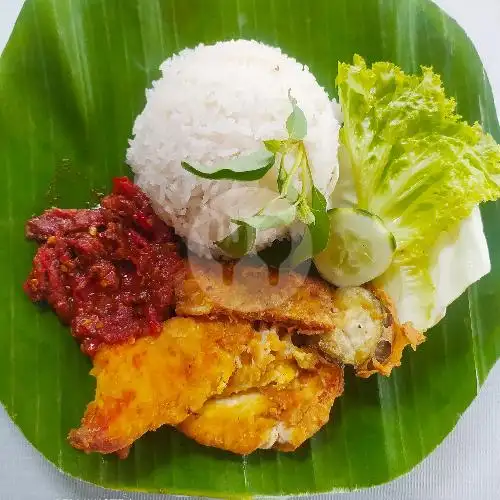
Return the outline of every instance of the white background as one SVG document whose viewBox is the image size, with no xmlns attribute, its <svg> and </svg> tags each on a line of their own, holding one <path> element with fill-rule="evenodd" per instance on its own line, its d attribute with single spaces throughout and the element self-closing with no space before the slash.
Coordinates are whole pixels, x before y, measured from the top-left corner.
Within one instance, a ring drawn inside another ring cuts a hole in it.
<svg viewBox="0 0 500 500">
<path fill-rule="evenodd" d="M 500 500 L 500 365 L 498 362 L 477 398 L 461 419 L 455 429 L 437 450 L 406 476 L 383 486 L 348 494 L 325 495 L 324 498 L 353 500 Z M 32 448 L 9 419 L 0 404 L 0 500 L 69 500 L 110 499 L 157 500 L 167 498 L 162 496 L 112 492 L 71 479 L 57 471 Z M 484 63 L 494 90 L 498 109 L 500 110 L 500 0 L 435 0 L 462 25 L 474 42 Z M 8 39 L 23 0 L 0 0 L 0 52 Z"/>
</svg>

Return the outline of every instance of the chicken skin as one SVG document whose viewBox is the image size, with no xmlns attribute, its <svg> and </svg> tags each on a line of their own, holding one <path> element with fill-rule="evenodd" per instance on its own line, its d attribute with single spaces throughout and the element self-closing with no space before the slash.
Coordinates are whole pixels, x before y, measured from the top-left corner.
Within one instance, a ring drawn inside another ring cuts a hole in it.
<svg viewBox="0 0 500 500">
<path fill-rule="evenodd" d="M 189 417 L 178 426 L 181 431 L 201 444 L 220 448 L 244 455 L 251 453 L 257 449 L 275 448 L 282 451 L 293 451 L 318 431 L 329 419 L 330 411 L 336 397 L 343 392 L 343 371 L 340 366 L 320 363 L 315 370 L 298 370 L 296 377 L 283 386 L 271 384 L 260 389 L 235 394 L 231 396 L 211 399 L 200 410 Z"/>
<path fill-rule="evenodd" d="M 414 349 L 425 340 L 425 336 L 408 324 L 399 324 L 394 306 L 391 300 L 383 290 L 370 286 L 364 287 L 350 287 L 333 290 L 332 297 L 336 311 L 334 315 L 335 329 L 325 334 L 307 337 L 308 345 L 317 347 L 325 356 L 341 361 L 345 364 L 354 366 L 357 377 L 366 378 L 376 373 L 386 376 L 390 375 L 393 368 L 400 366 L 404 348 L 409 345 Z"/>
<path fill-rule="evenodd" d="M 245 266 L 225 264 L 193 258 L 186 264 L 189 270 L 187 278 L 179 280 L 176 290 L 176 313 L 181 316 L 202 316 L 217 317 L 222 316 L 253 321 L 263 321 L 278 326 L 300 328 L 305 331 L 325 332 L 334 328 L 332 304 L 329 285 L 323 280 L 291 272 L 270 272 L 266 266 Z"/>
<path fill-rule="evenodd" d="M 187 318 L 172 318 L 166 322 L 159 338 L 140 338 L 135 343 L 103 347 L 95 357 L 92 373 L 97 379 L 96 398 L 88 406 L 79 428 L 70 432 L 69 440 L 72 445 L 87 452 L 118 453 L 125 457 L 131 444 L 145 433 L 164 425 L 178 426 L 180 430 L 200 443 L 218 447 L 244 455 L 260 447 L 275 447 L 289 452 L 296 448 L 328 422 L 329 411 L 335 399 L 343 391 L 343 370 L 339 365 L 327 363 L 316 353 L 295 346 L 285 329 L 280 335 L 275 329 L 255 330 L 250 323 Z"/>
<path fill-rule="evenodd" d="M 327 423 L 334 400 L 343 393 L 343 365 L 352 365 L 359 377 L 367 377 L 375 373 L 389 375 L 393 367 L 399 366 L 405 345 L 415 347 L 425 338 L 409 325 L 400 325 L 391 301 L 383 291 L 370 286 L 336 289 L 317 279 L 284 272 L 276 282 L 266 268 L 243 266 L 228 279 L 221 263 L 192 260 L 188 276 L 176 284 L 176 311 L 179 316 L 166 321 L 159 336 L 138 338 L 132 343 L 104 346 L 95 354 L 92 373 L 97 379 L 96 399 L 89 404 L 79 428 L 70 432 L 69 441 L 74 447 L 89 452 L 126 454 L 131 444 L 145 433 L 164 425 L 174 426 L 197 442 L 245 455 L 261 448 L 272 448 L 292 452 Z"/>
<path fill-rule="evenodd" d="M 69 437 L 70 445 L 88 452 L 111 453 L 126 449 L 136 440 L 148 431 L 154 430 L 165 424 L 176 425 L 186 419 L 191 413 L 199 410 L 208 398 L 223 392 L 236 367 L 236 359 L 255 334 L 250 324 L 185 318 L 172 318 L 165 323 L 162 332 L 157 338 L 149 337 L 140 338 L 133 344 L 112 345 L 103 347 L 94 358 L 94 366 L 91 373 L 96 378 L 97 384 L 95 400 L 89 404 L 79 428 L 71 431 Z"/>
<path fill-rule="evenodd" d="M 353 366 L 358 376 L 367 377 L 375 373 L 388 376 L 394 367 L 399 366 L 404 348 L 409 344 L 415 349 L 426 338 L 409 324 L 400 324 L 392 302 L 385 292 L 370 285 L 356 287 L 336 288 L 319 279 L 303 276 L 293 272 L 282 272 L 276 282 L 265 266 L 243 266 L 229 269 L 233 273 L 226 273 L 229 265 L 192 258 L 187 265 L 190 272 L 176 284 L 176 313 L 183 316 L 258 320 L 274 326 L 283 326 L 304 336 L 303 342 L 314 348 L 328 358 L 344 364 Z"/>
</svg>

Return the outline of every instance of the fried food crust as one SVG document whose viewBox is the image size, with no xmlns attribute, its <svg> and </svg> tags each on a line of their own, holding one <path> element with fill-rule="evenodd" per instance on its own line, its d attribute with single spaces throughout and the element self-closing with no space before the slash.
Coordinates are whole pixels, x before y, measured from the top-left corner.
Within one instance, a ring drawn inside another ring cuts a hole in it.
<svg viewBox="0 0 500 500">
<path fill-rule="evenodd" d="M 298 328 L 306 332 L 319 332 L 333 329 L 333 306 L 330 293 L 330 286 L 324 281 L 318 278 L 308 277 L 292 272 L 282 272 L 274 274 L 264 266 L 238 266 L 230 267 L 214 261 L 204 261 L 194 258 L 187 263 L 189 271 L 186 278 L 178 281 L 176 288 L 176 314 L 182 316 L 199 316 L 218 317 L 222 316 L 253 321 L 262 321 L 278 326 Z"/>
<path fill-rule="evenodd" d="M 178 426 L 181 431 L 201 444 L 224 449 L 238 454 L 247 455 L 260 448 L 273 448 L 283 451 L 293 451 L 313 435 L 328 421 L 331 408 L 335 399 L 343 392 L 343 371 L 340 366 L 321 362 L 314 370 L 300 370 L 298 376 L 282 387 L 271 385 L 266 386 L 257 391 L 244 392 L 225 398 L 216 398 L 207 402 L 200 411 L 192 415 Z"/>
<path fill-rule="evenodd" d="M 332 322 L 329 335 L 335 334 L 334 290 L 320 281 L 290 273 L 273 289 L 266 270 L 246 267 L 234 275 L 230 285 L 226 285 L 220 264 L 192 263 L 190 275 L 177 286 L 177 313 L 195 316 L 172 318 L 166 322 L 159 337 L 140 338 L 133 343 L 103 347 L 95 357 L 92 373 L 97 379 L 96 399 L 88 405 L 80 427 L 70 432 L 69 440 L 73 447 L 89 452 L 118 453 L 124 457 L 133 442 L 147 432 L 166 424 L 174 426 L 200 443 L 245 455 L 259 448 L 273 448 L 292 452 L 326 423 L 334 401 L 343 391 L 343 367 L 333 359 L 324 359 L 322 350 L 312 337 L 299 348 L 292 341 L 292 332 L 306 328 L 310 334 Z M 379 303 L 374 321 L 382 322 L 391 348 L 382 358 L 378 352 L 355 368 L 357 376 L 367 377 L 374 373 L 389 375 L 393 367 L 400 365 L 403 348 L 409 344 L 414 348 L 426 338 L 408 324 L 400 325 L 391 300 L 383 290 L 367 286 Z M 282 289 L 294 286 L 294 293 L 283 299 Z M 245 319 L 258 321 L 259 327 Z"/>
<path fill-rule="evenodd" d="M 240 366 L 231 377 L 221 396 L 211 399 L 197 412 L 190 416 L 178 426 L 181 431 L 201 444 L 221 448 L 244 456 L 260 448 L 274 448 L 284 451 L 293 451 L 314 434 L 328 421 L 330 410 L 335 400 L 343 391 L 343 370 L 339 365 L 328 363 L 313 350 L 297 348 L 292 342 L 290 334 L 280 336 L 273 330 L 262 332 L 252 339 L 240 356 Z"/>
<path fill-rule="evenodd" d="M 135 343 L 102 347 L 94 358 L 94 366 L 91 373 L 96 379 L 97 384 L 95 400 L 89 404 L 79 427 L 70 432 L 69 441 L 72 446 L 87 452 L 111 453 L 125 449 L 145 433 L 166 424 L 175 425 L 181 422 L 192 413 L 199 410 L 208 398 L 223 392 L 236 367 L 236 359 L 255 334 L 250 324 L 228 321 L 210 321 L 202 319 L 172 318 L 166 322 L 160 335 L 156 338 L 150 337 L 138 339 Z"/>
<path fill-rule="evenodd" d="M 371 358 L 361 365 L 356 367 L 356 375 L 362 378 L 367 378 L 373 374 L 378 373 L 385 376 L 389 376 L 394 368 L 400 366 L 403 352 L 405 347 L 410 345 L 414 351 L 426 339 L 423 333 L 417 330 L 409 323 L 401 324 L 398 319 L 394 305 L 392 301 L 385 291 L 372 285 L 366 286 L 375 296 L 380 302 L 387 312 L 390 319 L 390 327 L 392 330 L 392 337 L 390 351 L 387 357 L 383 359 L 378 359 L 375 355 Z"/>
</svg>

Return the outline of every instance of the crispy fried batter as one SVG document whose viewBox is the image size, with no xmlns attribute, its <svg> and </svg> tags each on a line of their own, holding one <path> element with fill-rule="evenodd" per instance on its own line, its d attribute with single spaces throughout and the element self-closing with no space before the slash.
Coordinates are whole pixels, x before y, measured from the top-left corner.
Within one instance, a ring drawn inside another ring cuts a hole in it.
<svg viewBox="0 0 500 500">
<path fill-rule="evenodd" d="M 240 319 L 259 320 L 275 326 L 284 326 L 308 335 L 315 334 L 308 342 L 332 358 L 354 365 L 358 376 L 367 377 L 376 372 L 388 376 L 394 366 L 399 366 L 404 347 L 409 344 L 414 348 L 426 338 L 409 324 L 401 325 L 398 321 L 393 303 L 384 291 L 370 285 L 337 290 L 322 280 L 303 276 L 292 272 L 279 274 L 277 282 L 269 273 L 266 267 L 236 266 L 232 275 L 231 270 L 218 262 L 193 259 L 188 264 L 190 270 L 187 277 L 178 283 L 176 289 L 176 313 L 185 316 L 206 316 L 212 318 L 232 317 Z"/>
<path fill-rule="evenodd" d="M 259 448 L 275 448 L 285 451 L 293 451 L 316 432 L 328 421 L 329 413 L 335 399 L 343 390 L 343 370 L 339 365 L 326 363 L 316 352 L 296 347 L 292 342 L 289 334 L 278 335 L 275 329 L 261 331 L 259 335 L 253 338 L 240 356 L 241 366 L 234 372 L 221 396 L 208 401 L 202 408 L 178 426 L 181 431 L 202 444 L 221 448 L 240 454 L 248 454 Z"/>
<path fill-rule="evenodd" d="M 79 429 L 71 431 L 69 439 L 73 446 L 88 452 L 119 453 L 124 456 L 132 443 L 146 432 L 165 424 L 172 425 L 202 444 L 218 447 L 241 454 L 247 454 L 259 448 L 274 448 L 285 451 L 293 451 L 327 423 L 334 400 L 343 392 L 343 367 L 333 358 L 340 358 L 338 351 L 344 344 L 333 337 L 342 329 L 348 349 L 352 350 L 352 329 L 373 334 L 375 341 L 363 346 L 363 358 L 352 357 L 357 376 L 366 377 L 377 372 L 388 376 L 394 366 L 399 366 L 403 349 L 408 343 L 414 347 L 424 340 L 424 336 L 408 325 L 399 325 L 391 300 L 383 291 L 372 287 L 354 289 L 351 294 L 342 293 L 342 304 L 334 290 L 322 282 L 290 273 L 279 279 L 277 286 L 269 282 L 267 270 L 246 267 L 236 271 L 231 285 L 225 285 L 223 271 L 217 263 L 191 263 L 191 275 L 177 286 L 177 312 L 195 318 L 173 318 L 166 322 L 159 338 L 141 338 L 133 344 L 105 346 L 96 354 L 92 373 L 97 379 L 96 399 L 88 407 Z M 316 329 L 317 335 L 298 336 L 303 347 L 295 346 L 291 336 L 306 330 L 309 335 Z M 250 322 L 244 318 L 260 322 L 260 331 Z M 285 294 L 290 287 L 294 289 L 290 296 Z M 330 361 L 325 360 L 324 353 L 331 355 Z M 322 334 L 327 324 L 329 333 Z"/>
<path fill-rule="evenodd" d="M 80 428 L 70 432 L 69 440 L 72 445 L 87 452 L 118 453 L 124 457 L 132 443 L 146 432 L 165 424 L 176 425 L 185 433 L 201 443 L 220 447 L 237 453 L 246 454 L 260 447 L 275 447 L 287 451 L 295 449 L 326 423 L 333 401 L 343 391 L 343 372 L 341 366 L 326 363 L 316 352 L 296 347 L 286 331 L 280 335 L 273 329 L 256 332 L 248 322 L 215 321 L 197 318 L 173 318 L 166 322 L 159 338 L 142 338 L 132 344 L 103 347 L 95 357 L 92 373 L 97 379 L 96 398 L 88 406 Z"/>
<path fill-rule="evenodd" d="M 305 441 L 311 437 L 324 425 L 328 422 L 330 411 L 336 398 L 342 394 L 344 389 L 343 374 L 343 368 L 335 364 L 322 363 L 313 371 L 303 371 L 287 388 L 280 390 L 270 386 L 262 392 L 272 403 L 272 415 L 290 431 L 290 435 L 277 440 L 274 447 L 282 451 L 293 451 Z"/>
<path fill-rule="evenodd" d="M 335 329 L 328 333 L 311 337 L 311 343 L 315 343 L 320 350 L 329 356 L 350 365 L 359 366 L 379 351 L 378 346 L 382 345 L 385 349 L 392 339 L 392 330 L 390 326 L 392 319 L 388 317 L 388 313 L 376 296 L 370 291 L 362 287 L 345 287 L 332 291 L 332 300 L 337 308 L 334 315 Z"/>
<path fill-rule="evenodd" d="M 333 290 L 331 295 L 336 311 L 333 315 L 335 326 L 330 332 L 308 337 L 306 341 L 309 346 L 317 349 L 330 359 L 334 359 L 349 365 L 353 365 L 357 376 L 365 378 L 377 372 L 388 377 L 394 367 L 400 366 L 403 349 L 409 344 L 414 348 L 425 340 L 424 335 L 417 331 L 409 324 L 400 325 L 392 301 L 384 291 L 371 285 L 367 285 L 363 287 L 350 287 Z"/>
<path fill-rule="evenodd" d="M 234 322 L 183 318 L 173 318 L 165 323 L 161 335 L 156 338 L 142 338 L 131 344 L 108 346 L 102 348 L 94 358 L 94 367 L 91 373 L 97 380 L 96 398 L 88 406 L 79 428 L 70 432 L 69 439 L 71 445 L 87 452 L 110 453 L 125 449 L 146 432 L 166 424 L 175 425 L 181 422 L 191 413 L 199 410 L 208 398 L 223 392 L 236 366 L 236 359 L 255 334 L 250 324 Z"/>
<path fill-rule="evenodd" d="M 376 296 L 387 312 L 390 318 L 390 327 L 392 330 L 392 336 L 389 354 L 382 359 L 378 359 L 380 356 L 375 355 L 356 368 L 356 375 L 363 378 L 367 378 L 374 373 L 379 373 L 386 376 L 390 375 L 393 368 L 401 365 L 402 354 L 405 347 L 410 344 L 414 351 L 419 345 L 425 341 L 425 336 L 413 327 L 410 323 L 400 324 L 395 309 L 393 302 L 384 290 L 371 286 L 366 287 Z"/>
<path fill-rule="evenodd" d="M 269 406 L 269 400 L 259 392 L 252 392 L 227 398 L 210 400 L 203 407 L 198 414 L 188 418 L 177 427 L 182 432 L 199 443 L 245 455 L 251 453 L 257 449 L 270 438 L 272 430 L 275 425 L 275 420 L 265 416 Z"/>
<path fill-rule="evenodd" d="M 283 386 L 271 384 L 261 388 L 258 392 L 254 390 L 223 398 L 218 398 L 208 401 L 199 412 L 187 418 L 179 427 L 181 431 L 201 444 L 220 448 L 244 455 L 251 453 L 259 448 L 269 448 L 273 447 L 282 451 L 293 451 L 314 434 L 328 421 L 330 411 L 335 399 L 343 392 L 343 369 L 339 366 L 318 361 L 317 367 L 313 370 L 298 369 L 297 376 Z"/>
<path fill-rule="evenodd" d="M 277 387 L 283 387 L 298 376 L 301 368 L 314 369 L 318 362 L 318 354 L 301 350 L 292 344 L 290 334 L 282 335 L 281 339 L 275 329 L 261 331 L 251 340 L 239 357 L 239 367 L 232 375 L 222 395 L 227 396 L 237 393 L 266 386 L 271 384 Z"/>
<path fill-rule="evenodd" d="M 205 316 L 214 317 L 225 316 L 241 319 L 265 321 L 277 326 L 300 328 L 305 331 L 328 331 L 334 328 L 332 316 L 333 311 L 329 285 L 325 281 L 291 272 L 270 273 L 266 267 L 241 266 L 237 264 L 232 268 L 214 261 L 204 261 L 192 258 L 188 263 L 189 273 L 186 279 L 180 281 L 176 289 L 176 313 L 182 316 Z"/>
</svg>

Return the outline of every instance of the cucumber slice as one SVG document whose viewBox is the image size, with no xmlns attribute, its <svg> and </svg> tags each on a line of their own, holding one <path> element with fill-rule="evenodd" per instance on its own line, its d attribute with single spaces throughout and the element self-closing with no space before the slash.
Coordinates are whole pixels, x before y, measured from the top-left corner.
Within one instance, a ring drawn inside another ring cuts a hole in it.
<svg viewBox="0 0 500 500">
<path fill-rule="evenodd" d="M 330 234 L 328 246 L 321 253 L 314 257 L 314 262 L 320 274 L 329 282 L 339 287 L 356 286 L 369 282 L 387 270 L 391 263 L 396 246 L 394 236 L 387 229 L 379 217 L 364 210 L 352 208 L 337 208 L 329 211 L 330 223 Z"/>
</svg>

